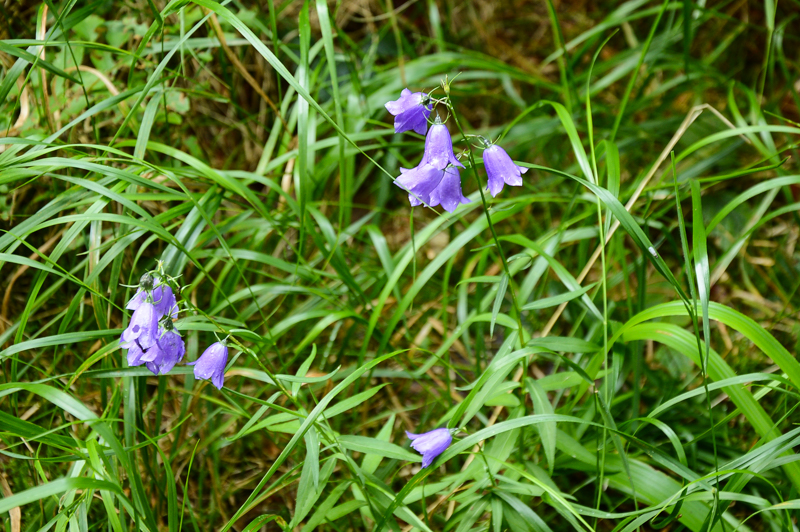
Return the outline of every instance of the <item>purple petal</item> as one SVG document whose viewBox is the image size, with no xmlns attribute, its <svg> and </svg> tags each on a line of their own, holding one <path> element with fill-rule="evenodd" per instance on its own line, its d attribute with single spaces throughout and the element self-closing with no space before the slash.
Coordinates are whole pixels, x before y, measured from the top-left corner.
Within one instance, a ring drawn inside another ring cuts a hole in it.
<svg viewBox="0 0 800 532">
<path fill-rule="evenodd" d="M 411 447 L 423 455 L 422 468 L 428 467 L 452 442 L 452 436 L 449 429 L 445 428 L 440 428 L 421 434 L 406 433 L 408 437 L 412 440 Z"/>
<path fill-rule="evenodd" d="M 220 371 L 218 371 L 212 376 L 211 381 L 214 386 L 219 390 L 223 387 L 224 377 L 224 372 Z"/>
<path fill-rule="evenodd" d="M 419 198 L 423 203 L 429 203 L 429 198 L 430 194 L 439 184 L 443 178 L 444 172 L 436 169 L 433 165 L 426 164 L 407 171 L 401 174 L 395 181 L 396 185 Z M 414 206 L 414 201 L 411 205 Z"/>
<path fill-rule="evenodd" d="M 127 358 L 128 366 L 139 366 L 144 362 L 140 359 L 144 354 L 144 352 L 138 344 L 138 343 L 134 341 L 122 344 L 122 347 L 128 349 Z"/>
<path fill-rule="evenodd" d="M 155 310 L 152 304 L 144 302 L 134 311 L 128 326 L 122 334 L 122 339 L 126 342 L 131 342 L 137 339 L 142 349 L 147 349 L 155 343 L 158 326 L 158 322 Z"/>
<path fill-rule="evenodd" d="M 452 138 L 446 125 L 442 124 L 435 124 L 431 126 L 426 137 L 424 152 L 420 165 L 431 164 L 435 166 L 438 170 L 442 170 L 449 164 L 463 168 L 463 166 L 456 158 L 453 151 L 452 142 Z"/>
<path fill-rule="evenodd" d="M 450 166 L 445 169 L 443 178 L 437 187 L 430 193 L 430 206 L 435 206 L 441 204 L 445 210 L 452 213 L 456 210 L 459 204 L 464 203 L 470 203 L 469 199 L 463 196 L 461 186 L 461 180 L 458 168 Z"/>
<path fill-rule="evenodd" d="M 402 112 L 396 116 L 394 124 L 396 133 L 399 133 L 412 130 L 421 135 L 424 135 L 427 129 L 428 122 L 427 121 L 430 111 L 421 106 L 417 108 L 412 108 Z"/>
<path fill-rule="evenodd" d="M 195 363 L 189 365 L 194 365 L 194 374 L 196 378 L 206 380 L 211 379 L 214 386 L 221 390 L 223 383 L 225 366 L 227 362 L 228 354 L 228 350 L 226 346 L 220 342 L 217 342 L 208 347 Z"/>
<path fill-rule="evenodd" d="M 417 206 L 422 205 L 422 202 L 416 197 L 412 194 L 408 195 L 409 202 L 412 207 L 416 207 Z M 402 175 L 403 174 L 404 174 L 410 170 L 405 168 L 401 167 L 399 168 Z"/>
<path fill-rule="evenodd" d="M 422 97 L 422 93 L 412 93 L 407 87 L 401 91 L 401 96 L 398 100 L 390 101 L 385 104 L 385 108 L 393 115 L 397 115 L 416 106 L 421 106 Z"/>
<path fill-rule="evenodd" d="M 488 177 L 488 187 L 492 196 L 496 196 L 503 188 L 504 184 L 515 186 L 522 186 L 522 181 L 521 174 L 526 172 L 527 168 L 521 167 L 515 164 L 504 150 L 497 145 L 493 145 L 484 151 L 483 158 Z"/>
<path fill-rule="evenodd" d="M 141 288 L 139 288 L 134 296 L 130 299 L 126 305 L 126 309 L 135 310 L 145 301 L 147 293 Z"/>
<path fill-rule="evenodd" d="M 158 339 L 158 345 L 164 355 L 159 363 L 159 372 L 162 374 L 168 373 L 183 357 L 185 353 L 185 344 L 180 335 L 173 331 L 167 331 Z"/>
<path fill-rule="evenodd" d="M 426 133 L 427 127 L 427 120 L 432 109 L 430 105 L 426 106 L 422 104 L 422 100 L 426 95 L 421 92 L 413 93 L 407 88 L 401 92 L 401 96 L 398 100 L 387 102 L 384 107 L 395 117 L 394 125 L 396 133 L 413 130 L 421 135 Z"/>
<path fill-rule="evenodd" d="M 177 304 L 176 299 L 172 290 L 168 285 L 160 285 L 153 290 L 153 303 L 159 318 L 170 313 L 172 318 L 177 318 Z"/>
</svg>

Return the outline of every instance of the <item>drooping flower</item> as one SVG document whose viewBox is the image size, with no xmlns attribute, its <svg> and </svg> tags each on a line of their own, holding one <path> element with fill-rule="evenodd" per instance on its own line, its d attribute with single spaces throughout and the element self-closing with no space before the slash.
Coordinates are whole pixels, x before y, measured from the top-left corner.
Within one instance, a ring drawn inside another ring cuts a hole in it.
<svg viewBox="0 0 800 532">
<path fill-rule="evenodd" d="M 430 204 L 430 195 L 442 180 L 445 171 L 437 169 L 434 165 L 428 164 L 421 164 L 415 168 L 411 169 L 401 168 L 401 175 L 396 179 L 394 183 L 401 188 L 409 192 L 409 199 L 412 206 L 416 206 L 422 203 Z"/>
<path fill-rule="evenodd" d="M 161 358 L 156 361 L 158 368 L 158 373 L 164 374 L 169 372 L 177 363 L 181 361 L 185 353 L 185 344 L 183 339 L 171 326 L 171 321 L 165 321 L 166 329 L 156 342 L 161 352 Z"/>
<path fill-rule="evenodd" d="M 431 127 L 426 136 L 424 152 L 420 165 L 431 164 L 438 170 L 444 170 L 449 164 L 460 167 L 464 167 L 455 156 L 453 149 L 451 136 L 447 127 L 437 115 L 435 122 Z"/>
<path fill-rule="evenodd" d="M 471 201 L 462 194 L 460 173 L 458 168 L 453 166 L 447 166 L 444 171 L 444 175 L 438 186 L 430 193 L 430 206 L 432 207 L 441 204 L 444 209 L 449 212 L 454 212 L 460 203 L 470 203 Z"/>
<path fill-rule="evenodd" d="M 421 454 L 423 458 L 422 467 L 425 468 L 432 464 L 435 458 L 439 456 L 452 442 L 452 438 L 450 430 L 446 428 L 440 428 L 421 434 L 416 434 L 406 431 L 407 436 L 412 440 L 411 447 Z"/>
<path fill-rule="evenodd" d="M 412 130 L 421 135 L 426 133 L 428 123 L 427 120 L 432 110 L 428 95 L 422 92 L 413 93 L 406 88 L 401 91 L 401 96 L 398 100 L 385 103 L 386 108 L 395 118 L 394 125 L 396 133 Z"/>
<path fill-rule="evenodd" d="M 176 298 L 171 288 L 167 285 L 160 285 L 153 290 L 153 299 L 159 318 L 168 314 L 174 319 L 177 319 L 177 313 L 178 311 Z"/>
<path fill-rule="evenodd" d="M 488 177 L 488 189 L 494 198 L 503 188 L 505 183 L 511 186 L 522 186 L 522 180 L 521 175 L 527 172 L 527 168 L 516 165 L 512 160 L 505 150 L 497 145 L 491 145 L 484 150 L 483 155 L 483 159 Z"/>
<path fill-rule="evenodd" d="M 156 309 L 157 315 L 159 319 L 163 316 L 169 313 L 173 319 L 177 319 L 177 315 L 178 311 L 176 298 L 171 288 L 164 283 L 149 289 L 143 288 L 141 283 L 135 295 L 127 303 L 126 308 L 130 310 L 136 310 L 143 303 L 147 300 L 148 293 L 151 295 L 152 302 Z"/>
<path fill-rule="evenodd" d="M 128 326 L 123 332 L 121 338 L 123 342 L 128 343 L 136 341 L 141 349 L 146 350 L 155 344 L 158 331 L 158 319 L 154 305 L 146 301 L 140 304 L 133 314 L 130 322 Z"/>
<path fill-rule="evenodd" d="M 188 363 L 188 365 L 194 365 L 194 374 L 196 378 L 206 380 L 210 379 L 212 383 L 217 389 L 221 389 L 223 385 L 225 367 L 227 362 L 228 354 L 227 346 L 224 342 L 217 342 L 208 347 L 196 361 Z"/>
</svg>

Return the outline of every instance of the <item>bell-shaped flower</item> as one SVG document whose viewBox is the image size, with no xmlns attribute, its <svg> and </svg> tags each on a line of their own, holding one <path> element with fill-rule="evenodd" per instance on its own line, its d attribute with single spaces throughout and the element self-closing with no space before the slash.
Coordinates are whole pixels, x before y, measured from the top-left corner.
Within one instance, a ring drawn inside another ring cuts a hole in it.
<svg viewBox="0 0 800 532">
<path fill-rule="evenodd" d="M 154 305 L 159 316 L 159 318 L 169 314 L 171 318 L 176 319 L 178 310 L 176 298 L 172 290 L 168 285 L 164 284 L 155 288 L 153 292 L 153 299 Z"/>
<path fill-rule="evenodd" d="M 431 164 L 438 170 L 444 170 L 449 164 L 460 167 L 464 167 L 455 156 L 453 149 L 451 136 L 447 127 L 437 115 L 435 122 L 430 128 L 426 136 L 424 152 L 422 159 L 419 165 Z"/>
<path fill-rule="evenodd" d="M 128 326 L 123 332 L 121 337 L 122 341 L 127 343 L 137 341 L 141 349 L 146 350 L 155 344 L 158 331 L 158 317 L 154 305 L 145 301 L 134 311 Z"/>
<path fill-rule="evenodd" d="M 165 284 L 161 284 L 149 290 L 139 287 L 136 294 L 127 302 L 126 308 L 130 310 L 134 310 L 138 309 L 140 305 L 146 301 L 148 294 L 150 294 L 152 303 L 155 306 L 157 315 L 159 319 L 169 313 L 173 319 L 177 319 L 178 313 L 177 301 L 171 288 Z"/>
<path fill-rule="evenodd" d="M 444 171 L 444 175 L 438 186 L 430 193 L 430 201 L 429 205 L 432 207 L 441 204 L 444 209 L 449 212 L 454 212 L 460 203 L 470 203 L 471 201 L 462 194 L 460 173 L 458 168 L 453 166 L 448 166 Z"/>
<path fill-rule="evenodd" d="M 221 389 L 223 385 L 225 367 L 227 362 L 228 354 L 228 350 L 225 342 L 216 342 L 207 348 L 203 353 L 196 361 L 188 363 L 188 365 L 194 365 L 194 374 L 197 379 L 210 380 L 217 389 Z"/>
<path fill-rule="evenodd" d="M 166 329 L 162 334 L 157 341 L 157 345 L 160 350 L 161 357 L 155 361 L 158 367 L 158 373 L 164 374 L 169 372 L 177 363 L 181 361 L 185 353 L 185 344 L 183 339 L 175 330 L 171 328 L 171 321 L 169 321 Z"/>
<path fill-rule="evenodd" d="M 398 100 L 385 103 L 386 108 L 395 118 L 394 125 L 396 133 L 412 130 L 421 135 L 426 133 L 428 123 L 427 121 L 432 109 L 428 95 L 422 92 L 413 93 L 406 88 L 401 92 L 401 96 Z"/>
<path fill-rule="evenodd" d="M 439 456 L 452 442 L 452 436 L 449 428 L 440 428 L 421 434 L 416 434 L 406 431 L 407 436 L 412 440 L 411 447 L 421 454 L 423 458 L 421 467 L 425 468 L 432 464 L 435 458 Z"/>
<path fill-rule="evenodd" d="M 401 168 L 401 175 L 396 179 L 394 183 L 401 188 L 409 192 L 409 199 L 412 206 L 416 206 L 422 203 L 430 204 L 430 195 L 442 180 L 444 173 L 443 171 L 430 164 L 421 164 L 417 167 L 412 169 Z"/>
<path fill-rule="evenodd" d="M 491 145 L 484 150 L 483 155 L 483 159 L 488 177 L 488 189 L 494 198 L 503 188 L 505 183 L 511 186 L 522 186 L 522 180 L 521 175 L 527 172 L 527 168 L 516 165 L 509 156 L 504 149 L 496 145 Z"/>
</svg>

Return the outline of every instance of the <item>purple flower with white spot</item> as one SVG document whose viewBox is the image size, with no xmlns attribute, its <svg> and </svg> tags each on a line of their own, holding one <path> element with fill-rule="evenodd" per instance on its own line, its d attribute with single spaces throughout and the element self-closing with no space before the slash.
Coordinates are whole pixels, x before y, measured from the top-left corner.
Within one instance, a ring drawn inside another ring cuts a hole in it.
<svg viewBox="0 0 800 532">
<path fill-rule="evenodd" d="M 407 131 L 412 130 L 423 136 L 426 132 L 428 123 L 427 121 L 432 109 L 430 99 L 426 93 L 420 92 L 413 93 L 407 87 L 401 92 L 401 96 L 398 100 L 385 103 L 386 108 L 395 118 L 394 125 L 396 133 L 401 133 Z"/>
<path fill-rule="evenodd" d="M 194 374 L 197 379 L 210 380 L 217 389 L 221 389 L 223 384 L 225 368 L 228 356 L 228 348 L 224 341 L 222 342 L 217 342 L 208 347 L 196 361 L 188 363 L 188 365 L 194 365 Z"/>
<path fill-rule="evenodd" d="M 470 203 L 471 201 L 462 194 L 460 173 L 458 168 L 453 166 L 448 166 L 444 171 L 444 176 L 437 187 L 430 193 L 430 206 L 432 207 L 441 204 L 444 209 L 450 213 L 454 212 L 460 203 Z"/>
<path fill-rule="evenodd" d="M 123 332 L 121 338 L 123 342 L 128 343 L 136 341 L 141 349 L 146 350 L 153 346 L 156 342 L 158 330 L 158 317 L 154 305 L 145 301 L 135 310 L 128 326 Z"/>
<path fill-rule="evenodd" d="M 407 436 L 412 440 L 411 447 L 421 454 L 423 458 L 422 463 L 423 468 L 427 467 L 452 443 L 452 436 L 449 428 L 440 428 L 421 434 L 416 434 L 406 431 Z"/>
<path fill-rule="evenodd" d="M 521 175 L 527 172 L 527 168 L 516 165 L 509 156 L 504 149 L 496 145 L 490 145 L 483 151 L 483 159 L 488 177 L 488 189 L 494 198 L 503 188 L 505 183 L 511 186 L 522 186 L 522 180 Z M 484 143 L 488 145 L 488 141 L 481 139 Z"/>
<path fill-rule="evenodd" d="M 437 115 L 435 122 L 431 127 L 426 136 L 424 152 L 420 165 L 431 164 L 438 170 L 444 170 L 449 164 L 460 167 L 464 167 L 455 156 L 453 149 L 451 136 L 447 127 Z"/>
<path fill-rule="evenodd" d="M 401 175 L 395 180 L 395 184 L 409 193 L 409 199 L 412 206 L 416 206 L 422 203 L 430 204 L 430 194 L 441 183 L 445 171 L 437 169 L 434 165 L 428 164 L 421 164 L 415 168 L 408 170 L 401 167 Z"/>
</svg>

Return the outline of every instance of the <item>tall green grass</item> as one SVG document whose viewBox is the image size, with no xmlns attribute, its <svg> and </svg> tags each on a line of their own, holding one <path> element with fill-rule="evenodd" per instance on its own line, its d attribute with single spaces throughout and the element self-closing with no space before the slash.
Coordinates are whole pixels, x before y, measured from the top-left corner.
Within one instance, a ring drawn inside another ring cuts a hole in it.
<svg viewBox="0 0 800 532">
<path fill-rule="evenodd" d="M 0 88 L 0 262 L 3 299 L 0 315 L 0 481 L 5 530 L 404 530 L 581 531 L 659 529 L 702 531 L 795 530 L 800 512 L 798 333 L 798 127 L 797 3 L 616 2 L 416 3 L 181 1 L 18 3 L 5 7 Z M 422 138 L 395 134 L 383 105 L 406 87 L 428 91 L 447 78 L 459 123 L 449 122 L 457 153 L 471 149 L 458 130 L 497 139 L 527 171 L 522 188 L 507 187 L 484 207 L 471 169 L 461 173 L 471 203 L 453 212 L 411 207 L 391 180 L 421 157 Z M 217 333 L 233 336 L 225 387 L 219 392 L 182 365 L 158 378 L 142 367 L 128 367 L 118 339 L 131 314 L 124 308 L 140 275 L 159 264 L 181 283 L 190 308 L 176 323 L 187 343 L 187 360 L 195 360 Z M 433 466 L 423 470 L 403 431 L 425 432 L 440 426 L 460 431 Z"/>
</svg>

